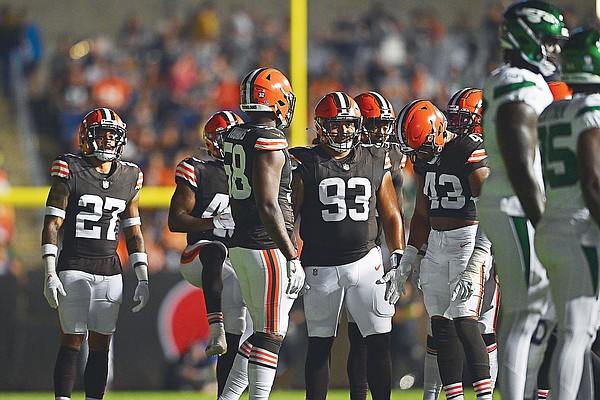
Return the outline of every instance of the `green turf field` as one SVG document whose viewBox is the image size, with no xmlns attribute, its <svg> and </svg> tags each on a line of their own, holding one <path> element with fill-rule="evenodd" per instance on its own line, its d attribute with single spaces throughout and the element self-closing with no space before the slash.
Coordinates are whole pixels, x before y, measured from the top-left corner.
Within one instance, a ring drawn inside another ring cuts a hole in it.
<svg viewBox="0 0 600 400">
<path fill-rule="evenodd" d="M 207 394 L 196 392 L 173 392 L 163 391 L 161 392 L 110 392 L 105 395 L 104 400 L 202 400 L 214 400 L 215 396 L 211 394 Z M 4 393 L 0 392 L 0 398 L 4 400 L 47 400 L 53 398 L 53 394 L 49 392 L 36 392 Z M 305 400 L 304 391 L 289 391 L 277 390 L 272 392 L 270 399 L 275 400 Z M 405 400 L 422 400 L 422 391 L 418 390 L 395 390 L 392 395 L 392 399 Z M 346 390 L 330 390 L 328 394 L 328 400 L 345 400 L 349 399 L 349 392 Z M 465 392 L 465 400 L 475 400 L 475 396 L 471 391 Z M 84 399 L 83 393 L 76 393 L 72 396 L 72 400 Z M 500 396 L 496 394 L 494 400 L 500 400 Z M 446 399 L 442 393 L 440 400 Z M 242 400 L 248 397 L 243 395 Z"/>
</svg>

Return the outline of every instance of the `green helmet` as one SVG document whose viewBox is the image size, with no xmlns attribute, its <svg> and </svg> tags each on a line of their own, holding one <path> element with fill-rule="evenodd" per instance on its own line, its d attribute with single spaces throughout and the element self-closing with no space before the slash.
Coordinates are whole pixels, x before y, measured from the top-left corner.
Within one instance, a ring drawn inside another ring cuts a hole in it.
<svg viewBox="0 0 600 400">
<path fill-rule="evenodd" d="M 600 31 L 593 29 L 577 29 L 566 43 L 561 54 L 561 65 L 563 72 L 563 81 L 569 84 L 600 84 Z"/>
<path fill-rule="evenodd" d="M 569 33 L 564 23 L 564 17 L 557 9 L 544 1 L 533 0 L 531 1 L 520 1 L 512 4 L 503 13 L 500 39 L 501 47 L 509 50 L 516 51 L 525 62 L 536 67 L 543 76 L 551 76 L 556 70 L 556 66 L 548 57 L 545 45 L 569 38 Z"/>
</svg>

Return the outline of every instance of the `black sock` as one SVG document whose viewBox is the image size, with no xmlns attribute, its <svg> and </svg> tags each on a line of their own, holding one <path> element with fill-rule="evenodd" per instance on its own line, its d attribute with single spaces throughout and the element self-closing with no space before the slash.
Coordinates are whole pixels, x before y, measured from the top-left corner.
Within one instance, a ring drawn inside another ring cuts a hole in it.
<svg viewBox="0 0 600 400">
<path fill-rule="evenodd" d="M 367 367 L 367 345 L 366 338 L 363 338 L 356 323 L 352 323 L 348 322 L 348 335 L 350 346 L 347 363 L 347 371 L 349 382 L 351 400 L 365 400 L 367 396 L 368 387 L 366 371 Z"/>
<path fill-rule="evenodd" d="M 457 335 L 462 345 L 471 377 L 474 383 L 484 379 L 490 379 L 490 374 L 489 357 L 486 346 L 478 327 L 478 321 L 474 319 L 464 317 L 455 319 L 454 323 Z"/>
<path fill-rule="evenodd" d="M 61 396 L 70 398 L 73 388 L 76 376 L 77 365 L 77 361 L 79 354 L 79 350 L 67 347 L 62 347 L 61 345 L 56 361 L 54 371 L 54 389 L 55 397 Z"/>
<path fill-rule="evenodd" d="M 241 337 L 241 335 L 236 335 L 226 332 L 226 340 L 228 349 L 225 354 L 219 356 L 217 361 L 216 372 L 218 387 L 218 395 L 222 394 L 227 379 L 235 358 Z"/>
<path fill-rule="evenodd" d="M 102 351 L 91 351 L 90 349 L 84 374 L 84 384 L 86 397 L 97 399 L 102 399 L 105 391 L 108 373 L 108 358 L 109 352 L 108 350 Z"/>
<path fill-rule="evenodd" d="M 203 266 L 202 277 L 203 292 L 206 306 L 207 313 L 221 312 L 221 301 L 223 285 L 222 276 L 222 266 L 227 252 L 223 246 L 213 244 L 204 246 L 199 256 Z"/>
<path fill-rule="evenodd" d="M 368 349 L 367 354 L 367 377 L 372 397 L 373 400 L 389 400 L 391 395 L 391 374 L 390 335 L 388 332 L 381 334 L 377 334 L 366 337 Z"/>
<path fill-rule="evenodd" d="M 431 323 L 434 340 L 437 351 L 437 361 L 441 379 L 444 386 L 457 383 L 462 381 L 463 350 L 457 335 L 453 321 L 443 318 L 432 318 Z"/>
<path fill-rule="evenodd" d="M 327 392 L 329 383 L 329 366 L 331 349 L 334 341 L 334 337 L 321 338 L 319 337 L 309 337 L 305 368 L 306 400 L 325 400 L 327 396 Z"/>
</svg>

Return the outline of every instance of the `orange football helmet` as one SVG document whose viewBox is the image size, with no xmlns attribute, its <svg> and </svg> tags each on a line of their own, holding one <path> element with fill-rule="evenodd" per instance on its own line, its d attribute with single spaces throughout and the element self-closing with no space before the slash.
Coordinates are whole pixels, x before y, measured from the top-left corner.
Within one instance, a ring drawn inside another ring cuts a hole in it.
<svg viewBox="0 0 600 400">
<path fill-rule="evenodd" d="M 315 108 L 315 114 L 314 118 L 318 141 L 338 153 L 342 153 L 351 149 L 358 143 L 358 139 L 361 126 L 361 112 L 356 102 L 344 92 L 332 92 L 325 95 L 318 103 Z"/>
<path fill-rule="evenodd" d="M 247 74 L 243 80 L 240 87 L 240 109 L 245 112 L 274 112 L 278 128 L 283 129 L 290 125 L 293 117 L 295 104 L 295 96 L 292 92 L 291 86 L 286 76 L 276 69 L 272 68 L 262 67 L 254 70 Z"/>
<path fill-rule="evenodd" d="M 358 105 L 363 119 L 362 130 L 363 142 L 370 143 L 378 145 L 382 145 L 386 143 L 392 133 L 395 116 L 393 107 L 389 100 L 377 92 L 369 91 L 357 95 L 354 99 Z"/>
<path fill-rule="evenodd" d="M 475 88 L 465 88 L 455 93 L 451 98 L 446 108 L 446 113 L 448 124 L 448 129 L 452 132 L 458 134 L 472 134 L 470 133 L 482 134 L 482 113 L 483 97 L 482 90 Z"/>
<path fill-rule="evenodd" d="M 202 136 L 207 150 L 211 156 L 220 159 L 224 159 L 223 146 L 223 137 L 231 127 L 240 124 L 244 122 L 242 118 L 236 114 L 230 111 L 219 111 L 211 116 L 205 124 L 202 132 Z"/>
<path fill-rule="evenodd" d="M 552 93 L 553 97 L 555 101 L 567 99 L 571 99 L 573 93 L 571 88 L 565 82 L 559 81 L 553 81 L 548 83 L 548 85 Z"/>
<path fill-rule="evenodd" d="M 408 156 L 413 164 L 419 162 L 426 162 L 433 163 L 437 160 L 445 145 L 447 126 L 447 121 L 445 116 L 434 104 L 429 101 L 419 99 L 412 102 L 404 107 L 398 116 L 395 126 L 395 132 L 402 152 Z"/>
<path fill-rule="evenodd" d="M 91 157 L 95 157 L 101 161 L 113 161 L 119 159 L 127 142 L 126 133 L 126 125 L 118 114 L 110 108 L 96 108 L 84 116 L 79 128 L 79 146 L 84 156 Z"/>
</svg>

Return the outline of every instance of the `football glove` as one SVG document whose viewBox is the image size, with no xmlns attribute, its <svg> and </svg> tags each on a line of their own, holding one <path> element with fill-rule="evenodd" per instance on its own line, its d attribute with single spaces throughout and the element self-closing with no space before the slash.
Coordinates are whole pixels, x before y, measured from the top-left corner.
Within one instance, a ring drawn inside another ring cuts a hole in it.
<svg viewBox="0 0 600 400">
<path fill-rule="evenodd" d="M 450 283 L 453 287 L 452 292 L 451 301 L 455 301 L 457 299 L 464 301 L 468 300 L 472 295 L 477 283 L 481 281 L 482 268 L 487 258 L 487 251 L 480 248 L 475 248 L 464 271 L 457 275 Z"/>
<path fill-rule="evenodd" d="M 420 279 L 420 268 L 421 262 L 424 257 L 425 253 L 424 255 L 420 250 L 415 258 L 415 260 L 411 275 L 411 282 L 413 286 L 421 296 L 423 294 Z"/>
<path fill-rule="evenodd" d="M 139 302 L 139 304 L 132 308 L 132 312 L 136 313 L 143 309 L 147 303 L 150 297 L 147 264 L 138 264 L 138 266 L 134 267 L 135 272 L 138 279 L 138 283 L 134 293 L 133 299 L 135 302 Z"/>
<path fill-rule="evenodd" d="M 286 294 L 291 295 L 298 295 L 304 288 L 305 277 L 305 273 L 303 268 L 298 258 L 294 258 L 286 262 L 287 273 L 288 277 L 288 285 L 286 290 Z"/>
<path fill-rule="evenodd" d="M 222 237 L 232 236 L 235 225 L 231 211 L 230 205 L 220 213 L 214 216 L 213 219 L 214 232 L 215 236 Z"/>
<path fill-rule="evenodd" d="M 46 278 L 44 286 L 43 293 L 50 307 L 54 308 L 58 308 L 58 294 L 66 297 L 66 293 L 64 289 L 63 285 L 56 272 L 56 256 L 52 255 L 45 255 L 43 259 L 45 267 L 45 276 Z"/>
<path fill-rule="evenodd" d="M 400 298 L 401 294 L 405 294 L 404 286 L 412 270 L 412 266 L 415 260 L 417 249 L 409 244 L 401 255 L 399 251 L 394 251 L 390 256 L 390 261 L 392 268 L 381 278 L 376 281 L 376 284 L 385 284 L 387 285 L 384 299 L 388 301 L 391 304 L 395 304 Z"/>
</svg>

